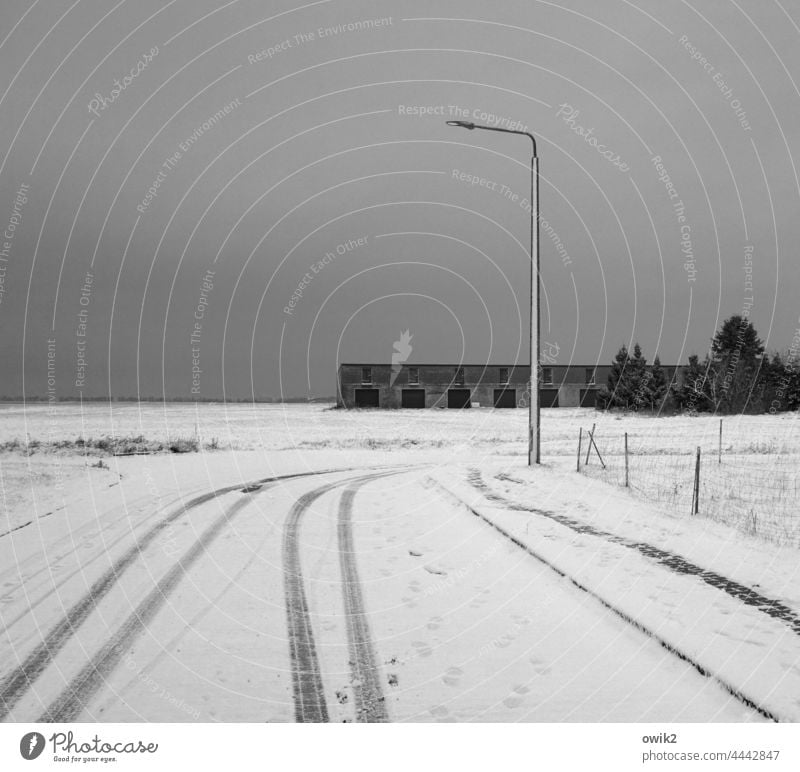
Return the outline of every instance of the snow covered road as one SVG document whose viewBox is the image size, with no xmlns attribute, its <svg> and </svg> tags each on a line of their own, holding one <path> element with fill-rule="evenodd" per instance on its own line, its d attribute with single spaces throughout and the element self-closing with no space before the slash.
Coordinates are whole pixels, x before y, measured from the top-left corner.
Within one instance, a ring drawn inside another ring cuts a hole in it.
<svg viewBox="0 0 800 772">
<path fill-rule="evenodd" d="M 132 506 L 125 512 L 111 507 L 79 527 L 60 532 L 52 518 L 39 525 L 40 549 L 21 552 L 0 573 L 4 586 L 0 648 L 0 717 L 13 721 L 756 721 L 795 716 L 788 692 L 794 682 L 771 678 L 771 691 L 754 699 L 741 654 L 721 648 L 689 654 L 652 620 L 665 606 L 634 607 L 630 599 L 663 584 L 670 567 L 647 564 L 648 575 L 608 570 L 616 555 L 597 549 L 595 557 L 608 571 L 593 570 L 569 529 L 520 512 L 470 486 L 468 469 L 397 466 L 273 476 L 196 493 L 156 510 Z M 787 670 L 797 665 L 797 634 L 787 628 L 780 652 Z M 753 608 L 753 618 L 770 635 L 783 623 Z M 721 592 L 692 575 L 683 591 Z M 612 582 L 645 581 L 632 596 Z M 569 552 L 584 556 L 570 564 Z"/>
</svg>

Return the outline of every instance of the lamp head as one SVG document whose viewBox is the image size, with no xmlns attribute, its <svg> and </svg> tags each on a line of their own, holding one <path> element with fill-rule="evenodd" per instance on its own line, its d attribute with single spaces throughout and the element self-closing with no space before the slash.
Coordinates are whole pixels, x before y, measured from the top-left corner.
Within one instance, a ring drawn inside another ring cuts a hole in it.
<svg viewBox="0 0 800 772">
<path fill-rule="evenodd" d="M 471 122 L 455 120 L 446 121 L 447 125 L 464 128 L 470 130 L 475 130 L 475 124 Z"/>
</svg>

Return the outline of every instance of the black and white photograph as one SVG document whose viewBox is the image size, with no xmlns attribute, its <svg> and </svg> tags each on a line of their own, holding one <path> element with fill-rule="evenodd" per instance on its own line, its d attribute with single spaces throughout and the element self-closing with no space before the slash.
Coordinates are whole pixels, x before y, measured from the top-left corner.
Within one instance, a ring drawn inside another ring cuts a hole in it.
<svg viewBox="0 0 800 772">
<path fill-rule="evenodd" d="M 800 61 L 800 0 L 3 0 L 0 4 L 0 767 L 11 770 L 105 762 L 130 768 L 409 770 L 714 768 L 800 770 Z M 395 725 L 331 730 L 289 728 L 295 723 Z"/>
</svg>

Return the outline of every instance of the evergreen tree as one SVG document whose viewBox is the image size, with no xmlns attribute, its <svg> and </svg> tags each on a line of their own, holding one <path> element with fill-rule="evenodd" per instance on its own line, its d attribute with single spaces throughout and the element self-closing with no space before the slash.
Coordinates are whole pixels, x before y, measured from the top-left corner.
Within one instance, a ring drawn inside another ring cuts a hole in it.
<svg viewBox="0 0 800 772">
<path fill-rule="evenodd" d="M 698 356 L 693 354 L 689 356 L 688 365 L 684 372 L 682 381 L 674 385 L 671 390 L 671 395 L 677 407 L 682 410 L 690 413 L 710 411 L 713 405 L 711 396 L 708 373 L 710 369 L 711 363 L 707 355 L 704 362 L 700 364 Z"/>
<path fill-rule="evenodd" d="M 649 407 L 649 383 L 652 376 L 647 369 L 647 362 L 643 355 L 639 344 L 635 342 L 633 354 L 623 375 L 623 379 L 626 383 L 630 396 L 627 407 L 634 410 L 641 410 Z"/>
<path fill-rule="evenodd" d="M 765 357 L 764 376 L 764 408 L 770 412 L 776 412 L 799 409 L 800 405 L 800 361 L 799 363 L 790 350 L 784 359 L 779 353 L 775 353 L 771 362 Z"/>
<path fill-rule="evenodd" d="M 762 395 L 766 368 L 762 368 L 764 346 L 751 322 L 737 314 L 725 321 L 713 338 L 711 350 L 711 366 L 709 376 L 709 384 L 715 411 L 726 413 L 740 413 L 745 411 L 762 409 Z"/>
<path fill-rule="evenodd" d="M 616 354 L 609 373 L 606 386 L 600 389 L 597 396 L 597 405 L 599 409 L 607 409 L 627 405 L 627 390 L 624 381 L 624 376 L 629 357 L 627 347 L 623 344 Z"/>
<path fill-rule="evenodd" d="M 661 410 L 668 390 L 666 375 L 661 365 L 660 359 L 657 354 L 654 359 L 650 373 L 650 380 L 648 386 L 648 396 L 649 406 L 651 410 Z"/>
</svg>

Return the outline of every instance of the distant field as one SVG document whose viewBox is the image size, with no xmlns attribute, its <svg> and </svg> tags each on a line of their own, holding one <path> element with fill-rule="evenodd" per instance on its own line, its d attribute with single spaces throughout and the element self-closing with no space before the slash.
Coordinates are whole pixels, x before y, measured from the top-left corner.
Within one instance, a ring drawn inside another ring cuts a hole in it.
<svg viewBox="0 0 800 772">
<path fill-rule="evenodd" d="M 31 405 L 0 404 L 0 442 L 35 440 L 46 446 L 62 441 L 106 437 L 124 438 L 140 435 L 150 441 L 165 443 L 176 438 L 198 437 L 204 444 L 216 439 L 222 449 L 281 449 L 309 447 L 407 447 L 496 447 L 499 454 L 525 452 L 528 413 L 526 409 L 511 410 L 473 409 L 461 411 L 437 410 L 334 410 L 322 405 L 143 403 L 83 404 L 61 403 L 53 410 L 39 403 Z M 711 416 L 685 417 L 660 417 L 608 414 L 589 409 L 542 409 L 542 449 L 545 460 L 576 453 L 578 430 L 596 423 L 598 444 L 618 442 L 627 430 L 631 446 L 649 454 L 691 453 L 698 444 L 716 451 L 720 419 Z M 800 452 L 800 424 L 795 413 L 776 416 L 746 416 L 725 418 L 723 442 L 726 452 L 741 454 L 775 454 Z"/>
<path fill-rule="evenodd" d="M 480 464 L 482 459 L 524 457 L 527 450 L 527 410 L 474 409 L 459 411 L 437 410 L 365 411 L 333 410 L 323 405 L 115 403 L 111 405 L 60 403 L 51 411 L 46 404 L 0 406 L 0 460 L 21 454 L 102 455 L 102 447 L 113 451 L 135 437 L 144 449 L 167 450 L 177 442 L 182 450 L 202 449 L 283 451 L 288 450 L 359 449 L 387 451 L 439 450 L 447 463 Z M 728 417 L 723 420 L 722 464 L 718 464 L 719 417 L 660 417 L 607 414 L 588 409 L 548 409 L 542 411 L 542 462 L 574 469 L 579 428 L 588 429 L 596 423 L 596 441 L 608 467 L 603 471 L 594 455 L 583 472 L 618 486 L 624 483 L 623 436 L 629 434 L 631 492 L 681 513 L 689 513 L 696 446 L 702 447 L 700 513 L 773 541 L 800 544 L 800 513 L 798 487 L 800 464 L 800 425 L 797 414 Z M 79 442 L 94 444 L 88 451 Z"/>
</svg>

